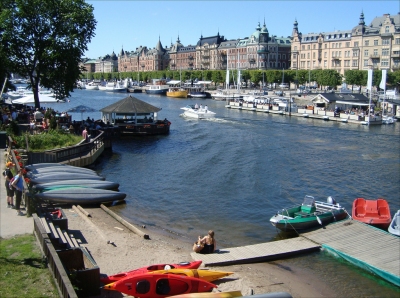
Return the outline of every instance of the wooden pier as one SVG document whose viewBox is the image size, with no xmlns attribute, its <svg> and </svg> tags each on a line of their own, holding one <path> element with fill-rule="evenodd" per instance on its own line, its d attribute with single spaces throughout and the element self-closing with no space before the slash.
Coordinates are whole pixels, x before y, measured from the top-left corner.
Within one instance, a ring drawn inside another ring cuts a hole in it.
<svg viewBox="0 0 400 298">
<path fill-rule="evenodd" d="M 205 254 L 191 253 L 192 258 L 195 260 L 201 260 L 205 266 L 221 266 L 237 264 L 242 264 L 258 262 L 270 261 L 313 251 L 318 251 L 321 246 L 301 237 L 295 238 L 258 244 L 239 247 L 228 248 L 224 248 L 212 254 Z"/>
<path fill-rule="evenodd" d="M 367 270 L 400 287 L 400 237 L 394 236 L 387 232 L 354 220 L 349 219 L 330 224 L 322 228 L 301 234 L 300 237 L 246 246 L 221 249 L 215 253 L 211 254 L 205 254 L 191 253 L 193 260 L 201 260 L 205 266 L 223 266 L 228 265 L 270 261 L 284 258 L 314 251 L 318 251 L 321 247 L 336 255 L 341 257 L 355 265 Z"/>
</svg>

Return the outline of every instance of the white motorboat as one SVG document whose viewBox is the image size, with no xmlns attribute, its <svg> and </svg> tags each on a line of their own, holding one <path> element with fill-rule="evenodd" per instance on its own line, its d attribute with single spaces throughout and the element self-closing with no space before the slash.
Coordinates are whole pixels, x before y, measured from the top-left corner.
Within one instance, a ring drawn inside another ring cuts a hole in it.
<svg viewBox="0 0 400 298">
<path fill-rule="evenodd" d="M 99 90 L 99 85 L 93 82 L 91 82 L 85 85 L 85 86 L 87 90 Z"/>
<path fill-rule="evenodd" d="M 394 117 L 390 116 L 388 116 L 384 115 L 382 118 L 382 124 L 392 124 L 397 120 Z"/>
<path fill-rule="evenodd" d="M 400 208 L 395 214 L 392 219 L 391 224 L 390 224 L 388 229 L 389 233 L 394 234 L 392 235 L 400 236 Z"/>
<path fill-rule="evenodd" d="M 199 119 L 205 119 L 214 118 L 216 114 L 216 113 L 211 111 L 206 108 L 208 107 L 203 108 L 203 107 L 198 108 L 197 109 L 195 105 L 187 105 L 187 106 L 180 109 L 184 110 L 183 116 Z"/>
</svg>

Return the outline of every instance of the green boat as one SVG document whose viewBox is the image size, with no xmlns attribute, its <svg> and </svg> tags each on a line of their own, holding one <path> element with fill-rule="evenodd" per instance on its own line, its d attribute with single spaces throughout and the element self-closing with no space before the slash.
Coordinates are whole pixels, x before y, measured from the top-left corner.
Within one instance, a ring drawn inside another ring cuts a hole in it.
<svg viewBox="0 0 400 298">
<path fill-rule="evenodd" d="M 315 201 L 314 197 L 306 195 L 302 204 L 288 208 L 285 208 L 277 212 L 277 214 L 271 217 L 270 221 L 274 226 L 283 231 L 294 231 L 311 229 L 316 227 L 325 225 L 329 223 L 347 218 L 348 214 L 346 210 L 337 203 L 335 201 L 332 197 L 328 197 L 327 202 Z"/>
</svg>

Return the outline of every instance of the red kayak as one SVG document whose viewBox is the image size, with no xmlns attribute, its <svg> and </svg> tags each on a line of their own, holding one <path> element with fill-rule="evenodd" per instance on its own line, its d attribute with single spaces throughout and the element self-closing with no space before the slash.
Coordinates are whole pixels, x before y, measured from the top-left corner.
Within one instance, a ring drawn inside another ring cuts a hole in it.
<svg viewBox="0 0 400 298">
<path fill-rule="evenodd" d="M 107 284 L 114 282 L 126 277 L 131 276 L 137 275 L 145 273 L 152 271 L 160 270 L 173 269 L 198 269 L 203 261 L 196 261 L 192 262 L 182 262 L 175 264 L 160 264 L 148 266 L 129 271 L 120 273 L 99 279 L 102 283 Z"/>
<path fill-rule="evenodd" d="M 117 291 L 131 296 L 144 298 L 149 297 L 155 298 L 160 297 L 166 297 L 188 293 L 210 292 L 217 286 L 209 282 L 196 278 L 172 274 L 149 274 L 145 273 L 143 274 L 130 276 L 105 286 L 104 289 Z"/>
<path fill-rule="evenodd" d="M 354 200 L 352 210 L 352 215 L 353 219 L 360 221 L 364 223 L 372 225 L 386 230 L 389 226 L 391 222 L 391 216 L 389 206 L 386 200 L 380 198 L 376 200 L 366 200 L 363 198 L 358 198 Z"/>
</svg>

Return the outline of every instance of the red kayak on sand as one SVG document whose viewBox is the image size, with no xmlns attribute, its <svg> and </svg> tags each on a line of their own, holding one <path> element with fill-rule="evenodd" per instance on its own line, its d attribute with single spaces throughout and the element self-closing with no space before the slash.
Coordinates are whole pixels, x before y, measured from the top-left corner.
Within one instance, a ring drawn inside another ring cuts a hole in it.
<svg viewBox="0 0 400 298">
<path fill-rule="evenodd" d="M 188 293 L 210 292 L 217 286 L 209 282 L 196 278 L 172 274 L 149 274 L 145 273 L 138 275 L 134 275 L 109 284 L 103 287 L 104 289 L 117 291 L 131 296 L 144 298 L 147 297 L 155 298 L 160 297 L 166 297 Z"/>
<path fill-rule="evenodd" d="M 160 270 L 177 269 L 198 269 L 203 261 L 195 261 L 193 262 L 182 262 L 175 264 L 158 264 L 144 267 L 129 271 L 120 273 L 102 278 L 100 280 L 102 283 L 107 284 L 118 281 L 119 280 L 126 277 L 131 276 L 142 274 L 152 271 Z"/>
<path fill-rule="evenodd" d="M 389 226 L 391 221 L 391 216 L 389 206 L 386 200 L 379 198 L 376 200 L 367 200 L 363 198 L 358 198 L 353 201 L 352 214 L 353 219 L 360 221 L 367 224 L 382 228 L 386 230 Z"/>
</svg>

